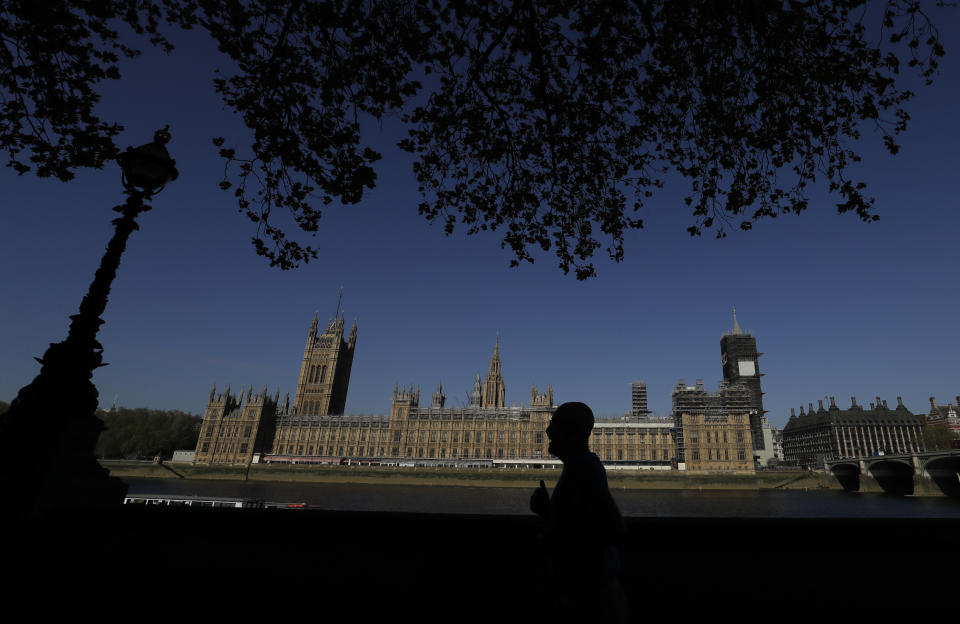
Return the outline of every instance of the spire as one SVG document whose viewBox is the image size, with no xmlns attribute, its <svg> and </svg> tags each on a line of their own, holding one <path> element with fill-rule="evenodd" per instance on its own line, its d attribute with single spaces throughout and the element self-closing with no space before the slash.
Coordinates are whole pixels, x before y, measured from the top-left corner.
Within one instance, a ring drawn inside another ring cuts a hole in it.
<svg viewBox="0 0 960 624">
<path fill-rule="evenodd" d="M 433 394 L 432 399 L 431 406 L 436 407 L 443 408 L 445 404 L 445 396 L 442 387 L 442 383 L 439 383 L 436 392 Z"/>
<path fill-rule="evenodd" d="M 733 308 L 733 327 L 730 333 L 734 335 L 739 335 L 743 333 L 741 329 L 738 324 L 735 305 Z"/>
<path fill-rule="evenodd" d="M 473 390 L 470 396 L 470 400 L 469 402 L 470 406 L 474 406 L 478 407 L 481 405 L 482 395 L 481 382 L 481 378 L 480 374 L 477 374 L 476 377 Z"/>
<path fill-rule="evenodd" d="M 211 391 L 209 399 L 210 402 L 213 402 L 215 398 L 216 388 L 216 387 L 215 383 Z"/>
<path fill-rule="evenodd" d="M 311 324 L 308 337 L 313 339 L 316 335 L 318 327 L 318 311 L 316 311 Z"/>
<path fill-rule="evenodd" d="M 357 318 L 355 317 L 351 330 L 349 335 L 348 342 L 351 346 L 355 345 L 357 336 Z"/>
</svg>

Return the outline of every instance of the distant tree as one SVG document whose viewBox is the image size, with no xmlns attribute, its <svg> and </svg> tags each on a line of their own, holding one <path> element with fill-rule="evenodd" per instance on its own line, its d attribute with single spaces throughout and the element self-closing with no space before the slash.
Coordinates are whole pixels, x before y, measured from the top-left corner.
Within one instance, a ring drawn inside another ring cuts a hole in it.
<svg viewBox="0 0 960 624">
<path fill-rule="evenodd" d="M 942 450 L 949 450 L 951 447 L 951 442 L 954 438 L 953 433 L 945 423 L 940 423 L 933 425 L 927 425 L 923 427 L 922 434 L 925 449 L 929 451 Z"/>
<path fill-rule="evenodd" d="M 533 260 L 532 249 L 553 250 L 562 270 L 583 279 L 596 275 L 592 257 L 600 247 L 615 262 L 624 258 L 624 232 L 644 225 L 636 213 L 671 174 L 687 179 L 692 236 L 709 231 L 722 238 L 730 228 L 750 229 L 754 220 L 806 210 L 808 185 L 819 178 L 838 196 L 837 210 L 876 220 L 864 183 L 850 177 L 849 166 L 861 159 L 853 147 L 863 131 L 875 132 L 892 154 L 910 117 L 904 106 L 913 93 L 903 86 L 900 70 L 905 65 L 930 82 L 945 51 L 920 0 L 786 0 L 432 0 L 288 0 L 98 0 L 10 0 L 0 8 L 0 144 L 15 171 L 69 180 L 77 167 L 100 167 L 118 153 L 113 139 L 123 128 L 94 114 L 100 81 L 119 78 L 118 58 L 136 56 L 135 41 L 171 49 L 161 27 L 203 28 L 217 43 L 232 69 L 215 77 L 214 88 L 251 130 L 252 143 L 242 147 L 224 137 L 213 138 L 228 172 L 219 185 L 235 194 L 240 208 L 257 226 L 256 251 L 284 270 L 316 257 L 316 250 L 291 238 L 292 231 L 317 232 L 322 207 L 336 200 L 352 205 L 376 182 L 375 163 L 382 158 L 364 138 L 365 123 L 396 114 L 409 131 L 399 146 L 415 155 L 414 172 L 423 197 L 419 213 L 444 224 L 445 232 L 499 230 L 515 264 Z M 282 223 L 287 210 L 296 227 Z M 120 36 L 121 26 L 138 36 Z"/>
<path fill-rule="evenodd" d="M 0 401 L 0 414 L 2 414 L 9 410 L 9 403 L 5 401 Z"/>
<path fill-rule="evenodd" d="M 157 455 L 169 458 L 174 450 L 195 450 L 201 417 L 175 410 L 171 411 L 152 410 L 145 408 L 120 408 L 115 410 L 97 412 L 107 428 L 100 435 L 96 451 L 96 457 L 111 459 L 128 459 L 151 458 Z"/>
</svg>

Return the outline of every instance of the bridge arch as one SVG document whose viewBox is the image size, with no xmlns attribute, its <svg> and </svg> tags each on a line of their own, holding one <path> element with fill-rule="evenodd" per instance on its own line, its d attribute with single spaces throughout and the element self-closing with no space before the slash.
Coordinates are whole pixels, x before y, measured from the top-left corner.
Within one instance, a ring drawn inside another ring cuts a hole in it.
<svg viewBox="0 0 960 624">
<path fill-rule="evenodd" d="M 874 461 L 869 464 L 867 469 L 870 474 L 887 494 L 896 495 L 912 495 L 914 491 L 914 467 L 906 461 L 895 459 L 884 460 Z"/>
<path fill-rule="evenodd" d="M 924 468 L 931 478 L 946 496 L 960 498 L 960 457 L 956 456 L 943 456 L 932 458 L 925 462 Z"/>
<path fill-rule="evenodd" d="M 831 465 L 830 471 L 833 475 L 840 483 L 845 491 L 850 491 L 855 492 L 860 490 L 860 479 L 861 471 L 858 463 L 850 462 L 843 462 Z"/>
</svg>

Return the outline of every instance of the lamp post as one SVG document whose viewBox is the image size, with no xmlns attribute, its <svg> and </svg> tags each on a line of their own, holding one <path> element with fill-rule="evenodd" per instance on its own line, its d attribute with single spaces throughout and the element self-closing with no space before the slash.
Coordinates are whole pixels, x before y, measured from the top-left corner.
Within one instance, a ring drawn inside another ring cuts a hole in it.
<svg viewBox="0 0 960 624">
<path fill-rule="evenodd" d="M 40 359 L 41 371 L 31 383 L 21 389 L 6 413 L 0 416 L 0 483 L 3 487 L 5 500 L 2 504 L 26 513 L 56 509 L 104 508 L 122 504 L 127 486 L 99 465 L 95 457 L 95 446 L 104 425 L 97 415 L 98 393 L 91 379 L 95 369 L 103 365 L 102 347 L 96 339 L 111 287 L 130 234 L 137 229 L 136 218 L 151 207 L 144 202 L 179 175 L 165 147 L 170 138 L 168 126 L 155 133 L 153 142 L 136 148 L 129 148 L 117 158 L 122 170 L 122 181 L 127 199 L 125 203 L 114 208 L 121 216 L 113 220 L 115 230 L 77 314 L 72 315 L 68 336 L 63 342 L 51 344 Z"/>
</svg>

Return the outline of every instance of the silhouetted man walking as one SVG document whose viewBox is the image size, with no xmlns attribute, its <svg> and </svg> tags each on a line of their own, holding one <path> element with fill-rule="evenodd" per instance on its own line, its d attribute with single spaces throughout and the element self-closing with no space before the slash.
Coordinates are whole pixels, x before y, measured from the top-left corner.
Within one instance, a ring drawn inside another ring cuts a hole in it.
<svg viewBox="0 0 960 624">
<path fill-rule="evenodd" d="M 589 450 L 588 441 L 594 422 L 592 411 L 585 403 L 573 402 L 560 405 L 546 430 L 550 442 L 547 450 L 563 462 L 563 470 L 551 497 L 542 481 L 531 497 L 530 508 L 547 521 L 544 539 L 550 561 L 551 601 L 549 606 L 556 618 L 566 621 L 627 622 L 626 602 L 618 577 L 620 568 L 619 555 L 616 544 L 624 535 L 624 527 L 620 513 L 609 491 L 604 467 L 597 456 Z"/>
</svg>

